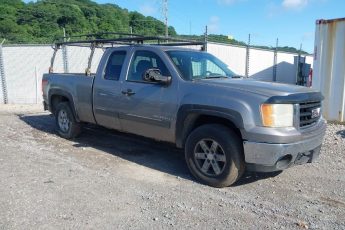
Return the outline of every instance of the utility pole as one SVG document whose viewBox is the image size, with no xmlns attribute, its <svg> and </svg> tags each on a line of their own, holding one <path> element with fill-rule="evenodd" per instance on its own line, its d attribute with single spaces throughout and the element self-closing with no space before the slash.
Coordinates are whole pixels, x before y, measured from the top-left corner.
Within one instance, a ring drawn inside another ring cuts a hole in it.
<svg viewBox="0 0 345 230">
<path fill-rule="evenodd" d="M 165 37 L 168 37 L 169 33 L 168 35 L 168 0 L 163 0 L 163 10 L 165 25 Z"/>
</svg>

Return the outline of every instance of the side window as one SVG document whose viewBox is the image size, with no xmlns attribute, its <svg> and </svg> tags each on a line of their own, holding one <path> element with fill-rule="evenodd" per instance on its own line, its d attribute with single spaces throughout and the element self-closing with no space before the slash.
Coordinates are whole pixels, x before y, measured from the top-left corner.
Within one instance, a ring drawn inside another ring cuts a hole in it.
<svg viewBox="0 0 345 230">
<path fill-rule="evenodd" d="M 126 56 L 126 52 L 124 51 L 114 51 L 110 56 L 104 72 L 104 79 L 111 80 L 119 80 L 119 79 L 124 61 Z"/>
<path fill-rule="evenodd" d="M 159 69 L 164 76 L 170 76 L 170 74 L 166 66 L 158 55 L 152 52 L 148 51 L 136 51 L 133 58 L 132 59 L 129 71 L 127 80 L 132 81 L 143 81 L 142 77 L 144 73 L 147 69 L 154 68 Z"/>
</svg>

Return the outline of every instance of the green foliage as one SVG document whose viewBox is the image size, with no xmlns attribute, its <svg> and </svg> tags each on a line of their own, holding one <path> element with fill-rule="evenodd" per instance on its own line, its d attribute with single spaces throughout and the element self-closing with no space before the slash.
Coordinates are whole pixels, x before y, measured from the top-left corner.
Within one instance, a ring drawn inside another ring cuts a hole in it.
<svg viewBox="0 0 345 230">
<path fill-rule="evenodd" d="M 138 12 L 131 12 L 114 4 L 98 4 L 90 0 L 38 0 L 34 2 L 25 3 L 20 0 L 0 0 L 0 39 L 6 38 L 8 43 L 51 43 L 54 39 L 63 35 L 62 28 L 65 28 L 67 35 L 77 35 L 104 32 L 119 32 L 130 33 L 130 27 L 134 34 L 151 35 L 165 35 L 165 27 L 164 23 L 150 16 L 146 17 Z M 224 35 L 208 34 L 208 41 L 243 46 L 247 46 L 245 42 L 230 39 Z M 181 38 L 193 40 L 204 40 L 204 35 L 180 35 Z M 298 50 L 292 47 L 278 47 L 278 51 L 292 52 L 296 53 Z M 173 26 L 169 26 L 168 31 L 170 36 L 178 36 Z M 253 47 L 274 50 L 274 47 L 260 46 L 251 46 Z M 301 51 L 302 55 L 307 52 Z"/>
<path fill-rule="evenodd" d="M 105 32 L 119 32 L 130 33 L 130 26 L 134 34 L 155 35 L 165 35 L 165 29 L 164 23 L 152 17 L 147 17 L 137 12 L 130 12 L 126 9 L 123 9 L 114 4 L 98 4 L 90 0 L 39 0 L 35 2 L 24 3 L 20 0 L 0 0 L 0 39 L 6 38 L 8 43 L 51 43 L 54 39 L 63 35 L 62 28 L 65 28 L 67 35 L 74 35 Z M 176 32 L 173 27 L 169 27 L 169 35 L 176 36 Z"/>
</svg>

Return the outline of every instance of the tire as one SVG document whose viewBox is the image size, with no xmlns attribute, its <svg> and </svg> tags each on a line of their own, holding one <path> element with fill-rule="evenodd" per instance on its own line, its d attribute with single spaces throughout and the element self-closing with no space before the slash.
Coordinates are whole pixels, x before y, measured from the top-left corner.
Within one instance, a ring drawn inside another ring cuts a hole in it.
<svg viewBox="0 0 345 230">
<path fill-rule="evenodd" d="M 207 185 L 215 187 L 226 187 L 231 185 L 237 181 L 242 175 L 244 171 L 244 158 L 242 142 L 241 138 L 232 130 L 222 125 L 216 124 L 209 124 L 205 125 L 202 125 L 191 132 L 186 141 L 185 148 L 185 156 L 188 167 L 193 176 L 201 182 Z"/>
<path fill-rule="evenodd" d="M 55 118 L 57 130 L 58 134 L 62 137 L 67 139 L 71 139 L 76 137 L 80 134 L 81 130 L 81 123 L 77 122 L 73 114 L 69 104 L 68 102 L 62 102 L 57 105 L 55 113 Z"/>
</svg>

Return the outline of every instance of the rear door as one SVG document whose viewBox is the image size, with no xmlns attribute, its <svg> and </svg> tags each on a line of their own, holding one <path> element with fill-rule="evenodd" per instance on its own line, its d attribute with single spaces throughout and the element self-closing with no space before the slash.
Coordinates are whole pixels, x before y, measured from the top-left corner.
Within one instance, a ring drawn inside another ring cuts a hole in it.
<svg viewBox="0 0 345 230">
<path fill-rule="evenodd" d="M 124 131 L 152 138 L 173 142 L 175 137 L 172 128 L 171 130 L 172 121 L 175 117 L 177 108 L 177 88 L 178 82 L 173 76 L 171 84 L 167 86 L 157 83 L 148 82 L 143 80 L 142 76 L 145 71 L 150 68 L 155 68 L 160 69 L 162 75 L 171 76 L 172 68 L 169 64 L 163 61 L 164 59 L 162 52 L 157 52 L 153 49 L 150 50 L 148 47 L 137 47 L 132 52 L 131 59 L 126 80 L 125 79 L 122 85 L 122 99 L 120 115 L 120 121 Z"/>
<path fill-rule="evenodd" d="M 121 92 L 121 79 L 123 79 L 122 75 L 125 75 L 128 61 L 129 55 L 131 48 L 129 47 L 122 47 L 124 48 L 111 49 L 107 50 L 99 65 L 97 73 L 94 84 L 93 93 L 93 97 L 94 113 L 97 124 L 110 128 L 121 130 L 121 125 L 119 121 L 119 109 L 117 109 L 121 107 L 122 98 L 123 96 Z"/>
</svg>

